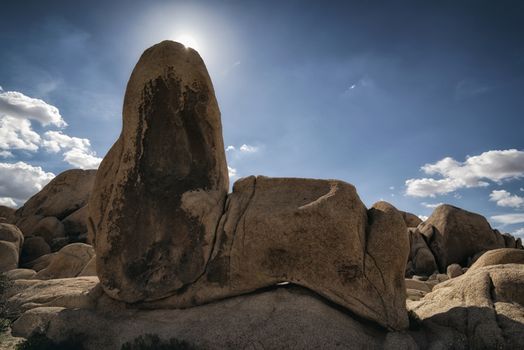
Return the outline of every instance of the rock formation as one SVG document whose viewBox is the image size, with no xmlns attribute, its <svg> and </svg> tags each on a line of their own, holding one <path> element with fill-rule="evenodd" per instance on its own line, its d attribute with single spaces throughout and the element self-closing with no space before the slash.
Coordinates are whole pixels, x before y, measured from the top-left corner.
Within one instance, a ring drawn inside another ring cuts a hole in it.
<svg viewBox="0 0 524 350">
<path fill-rule="evenodd" d="M 147 307 L 187 307 L 249 292 L 283 282 L 290 282 L 307 287 L 360 315 L 391 329 L 404 329 L 407 325 L 403 277 L 408 251 L 406 227 L 401 214 L 387 203 L 378 203 L 368 212 L 351 185 L 339 181 L 250 177 L 236 183 L 224 209 L 228 183 L 219 111 L 205 66 L 196 52 L 174 42 L 163 42 L 145 51 L 131 75 L 124 102 L 122 134 L 101 164 L 89 203 L 90 225 L 96 245 L 98 274 L 105 291 L 113 298 L 130 303 L 142 302 Z"/>
<path fill-rule="evenodd" d="M 99 168 L 94 189 L 89 203 L 90 227 L 96 245 L 98 274 L 107 293 L 116 298 L 130 302 L 162 298 L 190 285 L 202 275 L 209 259 L 218 221 L 222 212 L 228 188 L 228 176 L 219 110 L 212 84 L 204 64 L 197 52 L 178 43 L 165 41 L 150 48 L 143 53 L 129 80 L 124 100 L 122 133 L 104 159 Z"/>
<path fill-rule="evenodd" d="M 482 267 L 458 277 L 439 284 L 434 287 L 432 292 L 419 301 L 413 302 L 408 302 L 408 307 L 416 317 L 419 323 L 418 327 L 424 329 L 426 342 L 420 344 L 421 348 L 464 349 L 519 349 L 524 348 L 524 340 L 522 336 L 524 329 L 524 295 L 522 291 L 524 287 L 524 264 L 507 264 Z M 427 344 L 428 340 L 432 340 L 432 344 Z"/>
<path fill-rule="evenodd" d="M 252 176 L 236 181 L 230 194 L 218 106 L 206 68 L 196 51 L 167 40 L 145 51 L 133 71 L 125 94 L 122 134 L 104 159 L 98 172 L 74 170 L 60 174 L 16 212 L 0 206 L 0 272 L 4 272 L 0 297 L 0 317 L 13 314 L 12 334 L 29 337 L 40 331 L 53 342 L 76 338 L 84 343 L 76 349 L 114 349 L 152 332 L 158 341 L 176 338 L 207 349 L 270 349 L 291 348 L 360 349 L 523 348 L 524 314 L 524 255 L 521 240 L 491 229 L 484 217 L 449 205 L 439 206 L 426 222 L 383 201 L 367 209 L 358 196 L 355 187 L 343 181 Z M 96 246 L 73 242 L 87 240 Z"/>
<path fill-rule="evenodd" d="M 417 227 L 422 221 L 419 217 L 412 213 L 407 212 L 403 211 L 399 211 L 402 215 L 407 227 L 409 228 L 413 227 Z"/>
<path fill-rule="evenodd" d="M 430 248 L 434 255 L 440 271 L 445 272 L 448 265 L 455 263 L 466 266 L 468 258 L 482 251 L 504 247 L 504 238 L 492 229 L 487 221 L 483 216 L 449 205 L 441 205 L 435 209 L 429 218 L 418 226 L 418 230 L 425 236 Z"/>
<path fill-rule="evenodd" d="M 16 226 L 9 224 L 4 223 L 0 223 L 0 273 L 6 272 L 12 269 L 16 269 L 18 265 L 20 253 L 24 240 L 23 234 Z"/>
<path fill-rule="evenodd" d="M 469 270 L 473 271 L 482 267 L 493 265 L 506 264 L 524 264 L 524 250 L 520 249 L 510 248 L 502 248 L 488 251 L 481 255 L 469 269 Z"/>
</svg>

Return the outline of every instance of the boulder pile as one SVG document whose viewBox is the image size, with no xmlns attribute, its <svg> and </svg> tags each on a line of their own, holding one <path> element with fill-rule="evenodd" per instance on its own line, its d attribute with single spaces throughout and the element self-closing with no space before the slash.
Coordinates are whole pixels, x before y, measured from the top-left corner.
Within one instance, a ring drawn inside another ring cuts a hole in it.
<svg viewBox="0 0 524 350">
<path fill-rule="evenodd" d="M 12 334 L 26 338 L 42 333 L 57 347 L 74 340 L 87 349 L 132 348 L 131 344 L 181 343 L 188 348 L 236 349 L 323 348 L 328 349 L 523 348 L 524 314 L 524 251 L 520 240 L 492 229 L 482 216 L 448 205 L 439 206 L 425 222 L 382 201 L 367 209 L 354 186 L 343 181 L 251 176 L 236 181 L 230 194 L 219 107 L 207 69 L 196 51 L 166 40 L 146 50 L 132 72 L 124 98 L 122 133 L 96 171 L 69 170 L 59 175 L 17 211 L 0 208 L 0 271 L 13 282 L 3 294 L 8 314 L 13 315 Z"/>
</svg>

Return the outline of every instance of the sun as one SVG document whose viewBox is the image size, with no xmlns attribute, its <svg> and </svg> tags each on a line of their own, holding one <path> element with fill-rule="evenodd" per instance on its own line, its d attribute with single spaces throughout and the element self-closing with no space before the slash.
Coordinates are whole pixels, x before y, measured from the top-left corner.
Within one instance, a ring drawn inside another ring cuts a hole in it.
<svg viewBox="0 0 524 350">
<path fill-rule="evenodd" d="M 187 48 L 191 48 L 197 51 L 199 51 L 199 47 L 198 43 L 193 36 L 187 34 L 183 34 L 178 36 L 177 36 L 175 40 L 176 41 L 182 44 Z"/>
</svg>

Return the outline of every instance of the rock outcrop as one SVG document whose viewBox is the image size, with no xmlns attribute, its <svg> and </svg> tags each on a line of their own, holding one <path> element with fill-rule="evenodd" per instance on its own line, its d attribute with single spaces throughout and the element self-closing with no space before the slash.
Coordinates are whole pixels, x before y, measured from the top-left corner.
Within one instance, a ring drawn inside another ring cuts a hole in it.
<svg viewBox="0 0 524 350">
<path fill-rule="evenodd" d="M 0 206 L 0 223 L 13 223 L 15 220 L 15 215 L 16 209 L 9 207 L 1 205 Z"/>
<path fill-rule="evenodd" d="M 56 253 L 52 258 L 48 266 L 42 269 L 36 274 L 35 278 L 40 279 L 52 279 L 77 277 L 82 272 L 89 262 L 95 255 L 94 250 L 90 245 L 82 243 L 74 243 L 65 246 Z"/>
<path fill-rule="evenodd" d="M 0 223 L 0 273 L 6 272 L 12 269 L 17 269 L 19 261 L 20 253 L 24 240 L 22 232 L 15 226 L 11 224 L 4 223 Z"/>
<path fill-rule="evenodd" d="M 418 226 L 418 230 L 425 236 L 431 250 L 437 262 L 440 271 L 445 272 L 448 265 L 456 263 L 466 267 L 468 258 L 482 251 L 504 247 L 504 238 L 492 229 L 487 221 L 483 216 L 449 205 L 441 205 L 435 209 L 429 218 Z"/>
<path fill-rule="evenodd" d="M 481 255 L 469 269 L 468 271 L 473 271 L 486 266 L 504 264 L 524 264 L 524 250 L 520 249 L 510 248 L 502 248 L 488 251 Z"/>
<path fill-rule="evenodd" d="M 407 212 L 403 211 L 399 211 L 402 215 L 406 225 L 409 228 L 413 227 L 417 227 L 422 221 L 418 216 L 412 213 Z"/>
<path fill-rule="evenodd" d="M 395 208 L 384 202 L 377 203 L 368 211 L 360 200 L 354 187 L 341 181 L 304 179 L 252 177 L 236 181 L 226 206 L 226 211 L 220 223 L 212 257 L 202 278 L 188 288 L 165 300 L 149 303 L 155 307 L 186 307 L 249 292 L 283 282 L 291 282 L 308 288 L 361 316 L 392 329 L 401 329 L 407 326 L 403 277 L 409 247 L 402 216 Z"/>
<path fill-rule="evenodd" d="M 13 324 L 13 334 L 26 337 L 37 329 L 56 342 L 62 341 L 73 335 L 79 335 L 84 340 L 82 345 L 88 350 L 119 349 L 125 344 L 133 343 L 137 338 L 152 335 L 166 342 L 171 338 L 186 342 L 196 349 L 383 349 L 408 349 L 407 344 L 416 349 L 416 344 L 407 333 L 391 333 L 357 318 L 352 315 L 332 306 L 323 299 L 307 289 L 291 285 L 241 296 L 193 308 L 176 310 L 126 310 L 118 307 L 115 303 L 99 303 L 96 309 L 88 307 L 90 300 L 87 295 L 72 290 L 73 295 L 79 295 L 83 303 L 78 303 L 79 308 L 74 309 L 57 306 L 42 306 L 27 311 Z M 57 299 L 49 300 L 46 304 L 61 305 Z M 46 301 L 40 297 L 38 301 Z"/>
<path fill-rule="evenodd" d="M 0 241 L 0 273 L 6 272 L 12 269 L 16 269 L 18 265 L 19 258 L 19 254 L 16 245 L 12 242 L 4 241 Z"/>
<path fill-rule="evenodd" d="M 61 220 L 86 204 L 94 182 L 96 170 L 89 170 L 74 169 L 65 171 L 57 176 L 50 182 L 39 192 L 30 198 L 21 208 L 16 211 L 16 216 L 19 222 L 26 218 L 33 216 L 50 217 L 55 217 Z M 19 225 L 26 236 L 28 233 Z"/>
<path fill-rule="evenodd" d="M 423 337 L 415 336 L 416 339 L 425 339 L 425 342 L 418 343 L 421 348 L 464 349 L 517 349 L 524 348 L 524 295 L 522 291 L 524 287 L 524 265 L 507 264 L 483 267 L 436 285 L 431 292 L 419 301 L 408 302 L 408 307 L 418 321 L 418 326 L 423 330 L 419 333 L 425 333 Z"/>
<path fill-rule="evenodd" d="M 405 223 L 401 214 L 389 204 L 382 202 L 367 211 L 352 185 L 335 180 L 285 179 L 250 177 L 237 182 L 225 205 L 228 182 L 219 110 L 205 66 L 197 53 L 177 43 L 165 41 L 146 50 L 135 67 L 128 84 L 124 101 L 122 133 L 100 166 L 89 203 L 89 229 L 95 243 L 97 272 L 105 292 L 113 298 L 145 307 L 188 307 L 250 292 L 282 282 L 290 282 L 307 287 L 363 317 L 391 329 L 404 329 L 407 325 L 403 279 L 409 246 Z"/>
<path fill-rule="evenodd" d="M 124 100 L 122 133 L 100 165 L 89 204 L 90 228 L 96 244 L 98 274 L 106 292 L 113 297 L 130 302 L 156 299 L 168 296 L 196 281 L 203 274 L 209 259 L 218 221 L 222 212 L 228 188 L 228 176 L 219 110 L 212 84 L 204 64 L 197 52 L 178 43 L 165 41 L 146 50 L 135 67 L 128 83 Z"/>
</svg>

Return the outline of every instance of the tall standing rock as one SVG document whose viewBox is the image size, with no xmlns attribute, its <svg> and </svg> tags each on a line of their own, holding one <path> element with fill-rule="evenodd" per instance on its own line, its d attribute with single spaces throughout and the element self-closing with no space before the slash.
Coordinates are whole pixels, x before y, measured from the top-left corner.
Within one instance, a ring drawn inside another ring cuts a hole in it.
<svg viewBox="0 0 524 350">
<path fill-rule="evenodd" d="M 203 61 L 196 51 L 174 42 L 164 41 L 146 50 L 135 67 L 127 86 L 123 110 L 123 129 L 119 138 L 104 159 L 98 171 L 89 205 L 89 229 L 95 241 L 97 256 L 97 271 L 104 290 L 114 298 L 129 302 L 162 298 L 196 281 L 204 272 L 211 253 L 217 225 L 222 213 L 228 188 L 228 175 L 223 142 L 220 113 L 211 81 Z"/>
</svg>

